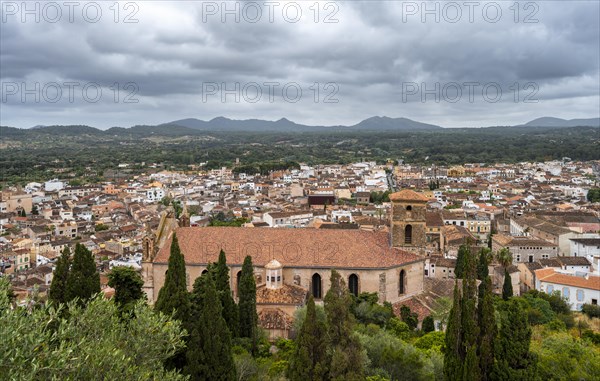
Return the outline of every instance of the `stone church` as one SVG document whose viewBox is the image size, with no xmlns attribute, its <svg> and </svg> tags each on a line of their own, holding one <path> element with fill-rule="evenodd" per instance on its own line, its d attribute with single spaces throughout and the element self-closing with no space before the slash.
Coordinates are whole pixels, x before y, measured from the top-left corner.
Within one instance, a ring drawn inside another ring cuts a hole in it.
<svg viewBox="0 0 600 381">
<path fill-rule="evenodd" d="M 257 308 L 261 326 L 268 331 L 272 338 L 288 336 L 292 326 L 294 311 L 305 303 L 310 292 L 317 301 L 322 301 L 329 288 L 329 278 L 332 269 L 336 269 L 345 280 L 350 292 L 356 295 L 362 292 L 377 292 L 380 302 L 399 303 L 422 292 L 423 287 L 426 235 L 426 206 L 428 199 L 421 194 L 410 190 L 403 190 L 390 195 L 392 209 L 389 233 L 376 231 L 325 229 L 283 229 L 219 227 L 185 227 L 187 218 L 185 211 L 179 223 L 170 215 L 164 215 L 156 233 L 148 236 L 144 241 L 144 260 L 142 264 L 145 291 L 150 302 L 155 301 L 164 282 L 169 258 L 172 233 L 176 232 L 181 250 L 185 258 L 188 289 L 192 288 L 194 282 L 206 269 L 208 264 L 217 261 L 220 250 L 224 250 L 231 273 L 231 288 L 236 298 L 243 260 L 248 255 L 252 256 L 257 286 Z"/>
</svg>

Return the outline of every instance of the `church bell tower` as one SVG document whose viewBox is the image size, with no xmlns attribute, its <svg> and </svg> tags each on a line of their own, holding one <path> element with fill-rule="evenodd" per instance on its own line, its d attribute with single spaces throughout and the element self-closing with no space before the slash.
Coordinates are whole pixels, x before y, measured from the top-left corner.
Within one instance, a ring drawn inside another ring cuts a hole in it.
<svg viewBox="0 0 600 381">
<path fill-rule="evenodd" d="M 411 190 L 406 189 L 390 195 L 390 200 L 392 204 L 391 231 L 391 246 L 408 250 L 422 252 L 426 245 L 426 206 L 429 199 L 421 194 Z"/>
</svg>

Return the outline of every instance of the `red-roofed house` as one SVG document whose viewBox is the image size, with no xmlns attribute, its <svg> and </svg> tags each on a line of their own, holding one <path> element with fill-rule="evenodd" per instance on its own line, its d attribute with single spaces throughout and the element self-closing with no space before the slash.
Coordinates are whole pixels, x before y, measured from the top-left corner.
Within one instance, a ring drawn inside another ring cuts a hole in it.
<svg viewBox="0 0 600 381">
<path fill-rule="evenodd" d="M 545 268 L 535 271 L 536 279 L 536 289 L 550 294 L 556 291 L 560 292 L 563 298 L 565 298 L 570 305 L 572 310 L 577 311 L 581 310 L 583 304 L 589 304 L 598 305 L 600 298 L 600 277 L 587 274 L 575 275 L 559 272 L 552 268 Z"/>
</svg>

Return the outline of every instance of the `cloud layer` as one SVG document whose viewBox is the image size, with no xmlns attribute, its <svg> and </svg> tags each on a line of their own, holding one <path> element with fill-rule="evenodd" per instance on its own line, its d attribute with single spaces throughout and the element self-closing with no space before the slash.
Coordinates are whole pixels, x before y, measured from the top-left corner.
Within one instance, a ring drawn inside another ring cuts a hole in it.
<svg viewBox="0 0 600 381">
<path fill-rule="evenodd" d="M 155 1 L 120 2 L 116 8 L 112 2 L 80 3 L 74 6 L 64 3 L 28 2 L 25 10 L 22 2 L 3 1 L 0 40 L 0 79 L 2 83 L 1 124 L 22 127 L 44 124 L 87 124 L 102 128 L 140 124 L 155 124 L 187 117 L 207 119 L 222 115 L 233 118 L 289 119 L 306 124 L 353 124 L 372 115 L 400 116 L 446 126 L 477 126 L 515 124 L 546 115 L 568 118 L 598 117 L 600 100 L 600 38 L 599 3 L 594 1 L 553 2 L 479 2 L 403 1 L 289 2 Z"/>
</svg>

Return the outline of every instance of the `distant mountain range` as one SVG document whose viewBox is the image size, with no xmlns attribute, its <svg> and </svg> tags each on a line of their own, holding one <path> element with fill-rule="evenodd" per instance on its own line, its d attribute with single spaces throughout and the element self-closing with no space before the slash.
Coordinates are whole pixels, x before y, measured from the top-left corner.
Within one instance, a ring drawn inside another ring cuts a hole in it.
<svg viewBox="0 0 600 381">
<path fill-rule="evenodd" d="M 106 130 L 102 130 L 88 126 L 36 126 L 29 129 L 20 129 L 8 127 L 1 127 L 0 137 L 17 136 L 33 133 L 40 134 L 67 135 L 139 136 L 159 135 L 166 136 L 175 136 L 196 135 L 208 132 L 238 132 L 242 131 L 253 132 L 305 132 L 328 131 L 430 131 L 443 130 L 442 126 L 424 123 L 405 118 L 395 118 L 375 116 L 350 126 L 339 125 L 335 126 L 311 126 L 296 123 L 285 118 L 274 121 L 256 119 L 236 120 L 223 117 L 219 117 L 206 121 L 193 118 L 183 119 L 157 125 L 140 125 L 127 128 L 121 127 L 113 127 Z M 535 127 L 559 128 L 568 127 L 600 127 L 600 118 L 580 119 L 574 119 L 568 120 L 550 117 L 542 117 L 520 125 L 506 127 L 520 127 L 524 128 Z"/>
<path fill-rule="evenodd" d="M 579 126 L 600 127 L 600 118 L 578 119 L 573 119 L 567 120 L 559 118 L 549 117 L 542 117 L 533 120 L 521 126 L 553 127 L 575 127 Z"/>
<path fill-rule="evenodd" d="M 312 126 L 295 123 L 285 118 L 280 119 L 276 121 L 268 121 L 255 119 L 241 120 L 235 120 L 223 117 L 218 117 L 208 121 L 201 120 L 192 118 L 173 121 L 165 124 L 168 125 L 177 125 L 197 130 L 208 131 L 273 131 L 279 132 L 292 131 L 296 132 L 300 131 L 305 132 L 316 131 L 326 129 L 364 131 L 362 130 L 407 131 L 430 130 L 442 129 L 442 127 L 435 125 L 423 123 L 404 118 L 398 118 L 380 117 L 376 116 L 364 120 L 357 124 L 349 126 L 338 125 L 336 126 Z"/>
<path fill-rule="evenodd" d="M 442 129 L 442 126 L 424 123 L 405 118 L 395 118 L 375 116 L 364 120 L 354 125 L 346 126 L 342 125 L 332 126 L 313 126 L 298 124 L 285 118 L 274 121 L 268 121 L 256 119 L 240 120 L 235 120 L 223 117 L 218 117 L 208 121 L 192 118 L 173 121 L 165 124 L 171 126 L 176 125 L 198 130 L 209 131 L 312 131 L 326 129 L 364 131 L 413 131 L 436 130 Z M 578 119 L 568 120 L 550 117 L 541 117 L 520 125 L 509 127 L 600 127 L 600 118 Z"/>
</svg>

